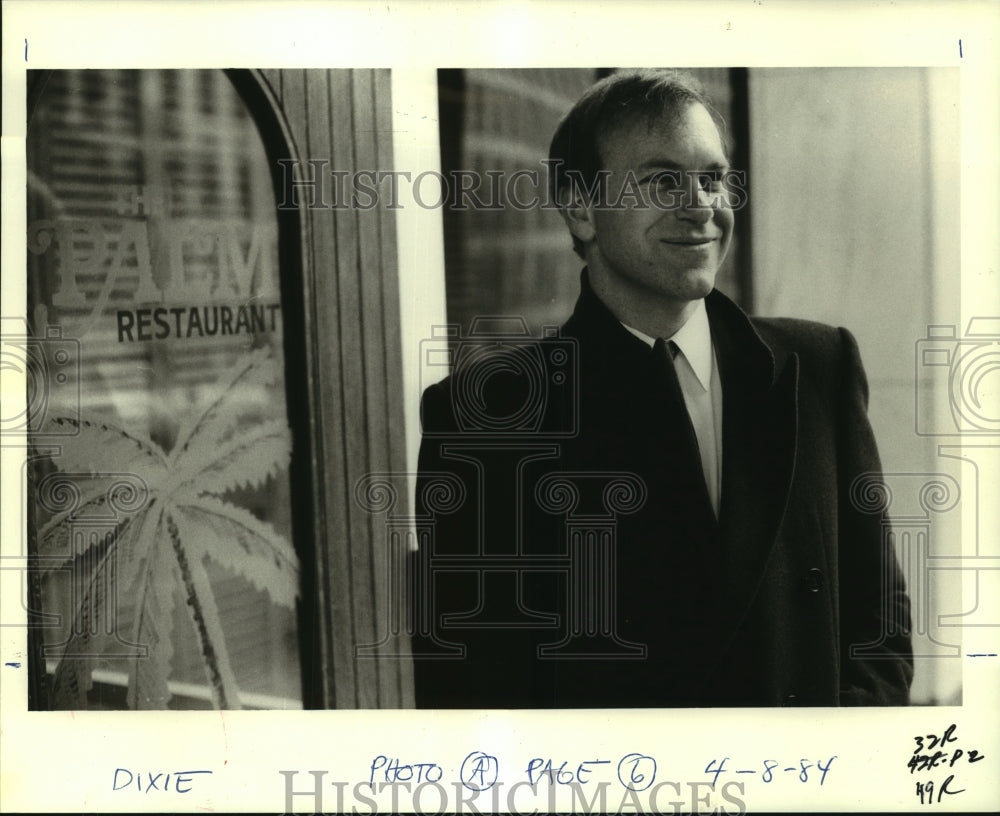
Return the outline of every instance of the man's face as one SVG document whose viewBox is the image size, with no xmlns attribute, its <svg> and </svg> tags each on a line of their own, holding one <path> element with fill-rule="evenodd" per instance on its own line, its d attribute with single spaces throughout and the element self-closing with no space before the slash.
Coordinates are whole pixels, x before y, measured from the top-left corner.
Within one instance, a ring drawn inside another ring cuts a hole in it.
<svg viewBox="0 0 1000 816">
<path fill-rule="evenodd" d="M 729 164 L 715 123 L 702 104 L 690 103 L 672 115 L 649 121 L 641 119 L 610 131 L 598 142 L 603 168 L 609 172 L 605 206 L 590 207 L 584 236 L 585 256 L 592 275 L 604 275 L 608 284 L 628 290 L 633 297 L 651 297 L 685 302 L 704 297 L 713 289 L 715 275 L 729 248 L 733 227 L 733 212 L 726 203 L 720 181 Z"/>
</svg>

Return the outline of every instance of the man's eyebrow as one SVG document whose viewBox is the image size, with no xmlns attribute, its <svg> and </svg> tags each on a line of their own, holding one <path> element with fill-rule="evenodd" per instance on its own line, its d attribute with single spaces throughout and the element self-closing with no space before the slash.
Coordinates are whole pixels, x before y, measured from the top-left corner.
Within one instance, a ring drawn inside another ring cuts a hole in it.
<svg viewBox="0 0 1000 816">
<path fill-rule="evenodd" d="M 687 169 L 670 159 L 653 159 L 644 162 L 638 166 L 639 172 L 661 169 L 683 172 Z M 693 170 L 693 172 L 706 171 L 727 171 L 730 167 L 728 161 L 713 161 Z"/>
</svg>

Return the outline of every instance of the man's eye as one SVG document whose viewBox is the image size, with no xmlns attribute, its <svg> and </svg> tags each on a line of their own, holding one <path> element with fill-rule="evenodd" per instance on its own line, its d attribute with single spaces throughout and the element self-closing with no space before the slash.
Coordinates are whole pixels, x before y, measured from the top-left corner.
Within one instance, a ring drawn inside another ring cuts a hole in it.
<svg viewBox="0 0 1000 816">
<path fill-rule="evenodd" d="M 712 171 L 701 171 L 696 174 L 699 186 L 711 192 L 718 192 L 724 190 L 725 173 L 719 169 Z"/>
<path fill-rule="evenodd" d="M 682 185 L 682 178 L 680 173 L 671 171 L 660 171 L 645 178 L 642 182 L 650 186 L 654 186 L 661 190 L 681 189 Z"/>
</svg>

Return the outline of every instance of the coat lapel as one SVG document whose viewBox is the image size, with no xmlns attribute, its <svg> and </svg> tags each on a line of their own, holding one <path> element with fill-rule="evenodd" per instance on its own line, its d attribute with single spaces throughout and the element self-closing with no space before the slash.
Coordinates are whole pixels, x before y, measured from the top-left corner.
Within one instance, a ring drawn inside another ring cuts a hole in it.
<svg viewBox="0 0 1000 816">
<path fill-rule="evenodd" d="M 774 549 L 790 490 L 795 461 L 798 419 L 797 414 L 798 355 L 767 346 L 743 312 L 716 291 L 707 300 L 723 390 L 723 479 L 720 518 L 722 549 L 720 556 L 720 598 L 713 654 L 724 655 L 757 593 L 771 553 Z"/>
</svg>

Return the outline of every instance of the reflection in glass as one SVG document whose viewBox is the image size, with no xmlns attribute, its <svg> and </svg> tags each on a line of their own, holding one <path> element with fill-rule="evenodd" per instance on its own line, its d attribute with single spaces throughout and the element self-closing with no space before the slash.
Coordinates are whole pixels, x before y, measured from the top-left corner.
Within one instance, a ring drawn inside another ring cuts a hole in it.
<svg viewBox="0 0 1000 816">
<path fill-rule="evenodd" d="M 299 569 L 290 531 L 288 469 L 291 440 L 286 417 L 275 208 L 265 151 L 246 108 L 223 73 L 215 71 L 88 71 L 34 72 L 28 130 L 28 351 L 34 355 L 33 388 L 39 395 L 30 405 L 34 547 L 41 567 L 45 659 L 49 683 L 48 708 L 302 707 L 295 614 Z"/>
</svg>

